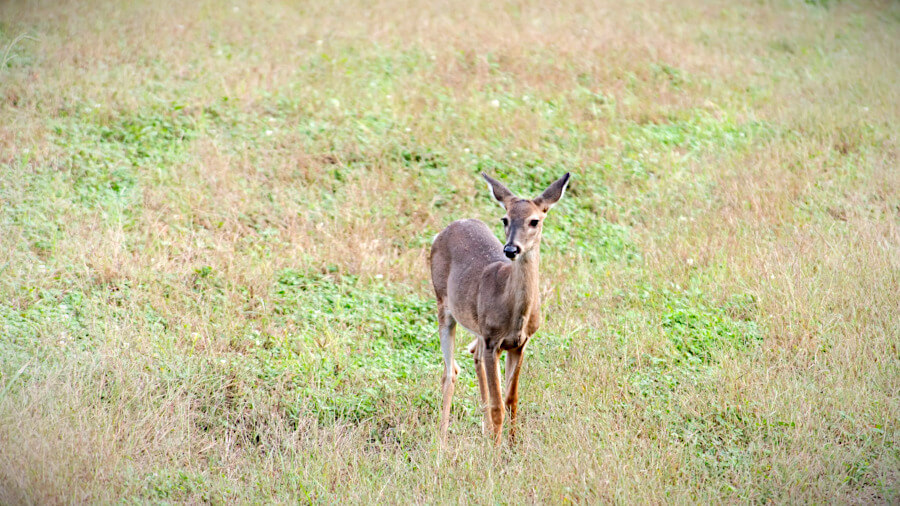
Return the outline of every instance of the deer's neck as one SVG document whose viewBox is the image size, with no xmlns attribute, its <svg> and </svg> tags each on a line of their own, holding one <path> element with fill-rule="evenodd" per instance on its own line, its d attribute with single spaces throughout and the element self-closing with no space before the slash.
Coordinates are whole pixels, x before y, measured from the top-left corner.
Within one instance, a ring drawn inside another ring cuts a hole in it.
<svg viewBox="0 0 900 506">
<path fill-rule="evenodd" d="M 540 305 L 539 285 L 540 281 L 539 276 L 540 254 L 537 247 L 525 253 L 518 259 L 512 263 L 506 291 L 507 302 L 514 315 L 523 317 L 527 319 L 534 307 Z"/>
</svg>

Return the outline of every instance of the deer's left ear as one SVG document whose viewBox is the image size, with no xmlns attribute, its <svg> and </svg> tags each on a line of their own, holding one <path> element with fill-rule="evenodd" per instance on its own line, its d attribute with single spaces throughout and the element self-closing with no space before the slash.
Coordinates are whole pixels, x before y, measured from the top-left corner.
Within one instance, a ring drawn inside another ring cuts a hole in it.
<svg viewBox="0 0 900 506">
<path fill-rule="evenodd" d="M 566 174 L 552 184 L 538 197 L 533 202 L 544 212 L 546 212 L 561 199 L 567 187 L 570 177 L 570 173 L 567 172 Z"/>
</svg>

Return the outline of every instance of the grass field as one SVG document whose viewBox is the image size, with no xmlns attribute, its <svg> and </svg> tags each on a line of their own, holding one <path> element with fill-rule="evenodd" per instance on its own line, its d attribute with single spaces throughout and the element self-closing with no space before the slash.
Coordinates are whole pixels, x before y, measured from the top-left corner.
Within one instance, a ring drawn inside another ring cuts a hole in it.
<svg viewBox="0 0 900 506">
<path fill-rule="evenodd" d="M 465 2 L 114 2 L 0 2 L 0 503 L 291 503 L 296 502 L 473 503 L 898 503 L 900 494 L 900 2 L 803 1 Z M 454 219 L 479 217 L 500 232 L 499 211 L 478 175 L 483 170 L 530 197 L 568 170 L 574 174 L 568 193 L 547 217 L 542 250 L 543 325 L 528 349 L 520 388 L 520 441 L 495 449 L 481 431 L 474 372 L 459 336 L 460 373 L 446 452 L 438 449 L 441 358 L 427 260 L 431 238 Z"/>
</svg>

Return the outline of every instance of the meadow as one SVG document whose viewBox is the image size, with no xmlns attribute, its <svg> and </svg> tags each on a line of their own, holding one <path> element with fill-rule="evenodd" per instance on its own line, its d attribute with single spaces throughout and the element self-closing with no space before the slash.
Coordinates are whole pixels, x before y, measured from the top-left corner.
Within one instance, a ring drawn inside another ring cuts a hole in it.
<svg viewBox="0 0 900 506">
<path fill-rule="evenodd" d="M 898 503 L 900 496 L 900 3 L 891 1 L 604 1 L 416 2 L 407 0 L 138 2 L 11 0 L 0 3 L 0 504 L 120 503 Z M 495 448 L 481 432 L 475 377 L 462 329 L 457 340 L 461 368 L 446 451 L 438 446 L 441 358 L 427 259 L 432 237 L 455 219 L 480 218 L 501 235 L 500 214 L 479 176 L 483 170 L 522 195 L 533 196 L 568 170 L 573 174 L 568 192 L 545 220 L 541 267 L 544 323 L 527 349 L 520 390 L 518 442 Z"/>
</svg>

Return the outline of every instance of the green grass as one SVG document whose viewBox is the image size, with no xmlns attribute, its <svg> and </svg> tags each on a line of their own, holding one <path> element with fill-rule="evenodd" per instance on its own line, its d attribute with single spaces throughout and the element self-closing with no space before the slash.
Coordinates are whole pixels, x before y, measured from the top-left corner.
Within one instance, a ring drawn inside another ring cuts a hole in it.
<svg viewBox="0 0 900 506">
<path fill-rule="evenodd" d="M 646 3 L 599 6 L 574 0 L 560 4 L 408 5 L 386 0 L 372 4 L 96 2 L 66 5 L 13 2 L 0 5 L 0 503 L 522 503 L 895 502 L 899 499 L 900 339 L 900 144 L 900 8 L 886 2 Z M 521 383 L 520 441 L 495 448 L 481 433 L 477 386 L 461 329 L 456 353 L 462 370 L 453 406 L 448 450 L 440 451 L 436 437 L 442 365 L 427 258 L 432 237 L 454 219 L 479 217 L 500 234 L 499 212 L 480 180 L 482 170 L 532 197 L 567 170 L 575 175 L 565 197 L 546 219 L 542 248 L 543 325 L 528 349 Z"/>
</svg>

